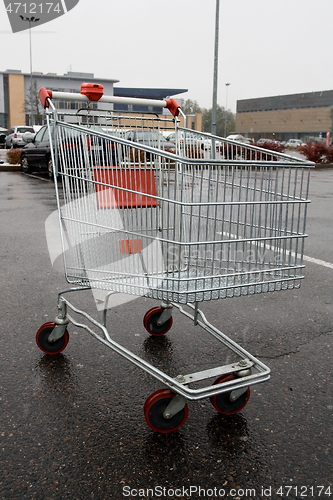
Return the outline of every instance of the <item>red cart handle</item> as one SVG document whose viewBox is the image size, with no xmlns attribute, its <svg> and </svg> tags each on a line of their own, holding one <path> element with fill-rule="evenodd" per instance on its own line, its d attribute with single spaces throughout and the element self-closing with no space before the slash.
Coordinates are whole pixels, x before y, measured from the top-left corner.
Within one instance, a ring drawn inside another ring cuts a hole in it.
<svg viewBox="0 0 333 500">
<path fill-rule="evenodd" d="M 171 112 L 174 117 L 178 116 L 180 111 L 180 107 L 175 100 L 171 98 L 172 99 L 170 99 L 166 101 L 166 105 L 165 107 Z"/>
<path fill-rule="evenodd" d="M 43 86 L 39 91 L 39 97 L 42 104 L 44 108 L 45 109 L 49 107 L 49 99 L 52 99 L 52 91 L 50 90 L 46 90 Z"/>
<path fill-rule="evenodd" d="M 178 116 L 180 111 L 180 107 L 174 99 L 163 100 L 149 99 L 135 98 L 115 96 L 107 96 L 103 95 L 103 86 L 99 84 L 83 83 L 81 86 L 81 93 L 60 92 L 48 90 L 42 87 L 39 92 L 39 97 L 44 108 L 49 108 L 49 100 L 54 99 L 58 99 L 89 102 L 90 101 L 97 101 L 109 103 L 125 104 L 129 104 L 145 106 L 154 106 L 168 109 L 173 116 Z"/>
</svg>

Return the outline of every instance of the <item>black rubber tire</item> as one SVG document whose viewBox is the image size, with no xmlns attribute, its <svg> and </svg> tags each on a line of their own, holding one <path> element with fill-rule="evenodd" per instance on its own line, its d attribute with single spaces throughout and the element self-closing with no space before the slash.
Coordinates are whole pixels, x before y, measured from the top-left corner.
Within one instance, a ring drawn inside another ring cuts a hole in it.
<svg viewBox="0 0 333 500">
<path fill-rule="evenodd" d="M 44 352 L 48 354 L 54 355 L 59 353 L 63 351 L 66 347 L 68 343 L 69 339 L 69 335 L 67 329 L 65 329 L 64 335 L 60 338 L 54 342 L 48 342 L 48 338 L 55 326 L 55 322 L 49 322 L 42 325 L 38 331 L 36 335 L 36 342 L 39 348 Z"/>
<path fill-rule="evenodd" d="M 238 398 L 234 401 L 230 401 L 230 395 L 231 391 L 226 392 L 210 397 L 210 401 L 218 412 L 225 415 L 231 415 L 237 413 L 243 409 L 247 403 L 249 399 L 250 395 L 250 388 L 248 387 L 246 391 Z M 218 378 L 213 385 L 233 380 L 237 377 L 233 374 L 227 374 Z"/>
<path fill-rule="evenodd" d="M 188 416 L 188 408 L 187 403 L 184 408 L 170 419 L 165 419 L 163 416 L 163 412 L 167 407 L 174 395 L 171 391 L 163 389 L 157 391 L 148 398 L 144 406 L 145 418 L 149 427 L 156 432 L 165 434 L 173 432 L 181 427 L 185 422 Z"/>
<path fill-rule="evenodd" d="M 162 325 L 158 325 L 157 322 L 163 311 L 163 308 L 157 307 L 151 309 L 146 313 L 144 317 L 143 322 L 145 328 L 151 335 L 156 336 L 161 336 L 168 332 L 172 325 L 173 321 L 172 316 L 164 323 Z"/>
<path fill-rule="evenodd" d="M 28 161 L 26 157 L 23 157 L 21 160 L 21 172 L 28 174 L 32 173 L 32 168 L 28 163 Z"/>
</svg>

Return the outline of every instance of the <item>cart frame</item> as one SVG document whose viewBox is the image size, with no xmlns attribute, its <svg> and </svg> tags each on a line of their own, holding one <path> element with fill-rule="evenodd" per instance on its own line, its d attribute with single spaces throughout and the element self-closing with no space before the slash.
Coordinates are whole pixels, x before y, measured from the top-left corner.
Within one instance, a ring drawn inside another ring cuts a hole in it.
<svg viewBox="0 0 333 500">
<path fill-rule="evenodd" d="M 177 147 L 176 155 L 150 146 L 134 143 L 135 148 L 154 159 L 159 169 L 163 171 L 162 161 L 174 164 L 175 185 L 179 175 L 182 180 L 187 171 L 192 175 L 192 185 L 219 186 L 220 180 L 216 175 L 215 170 L 236 165 L 240 179 L 235 180 L 235 173 L 223 183 L 225 189 L 238 190 L 239 198 L 221 199 L 217 188 L 214 192 L 215 200 L 190 198 L 184 200 L 183 195 L 172 200 L 175 226 L 178 220 L 188 226 L 202 238 L 200 220 L 203 216 L 207 226 L 213 224 L 214 232 L 218 223 L 221 235 L 219 244 L 228 245 L 228 258 L 235 242 L 233 230 L 249 232 L 250 236 L 237 236 L 237 243 L 248 251 L 263 244 L 267 253 L 277 252 L 284 257 L 283 265 L 273 267 L 273 258 L 269 255 L 269 260 L 262 269 L 235 270 L 239 262 L 234 261 L 233 284 L 229 282 L 225 297 L 298 287 L 303 276 L 301 272 L 305 230 L 306 211 L 309 177 L 289 177 L 288 195 L 275 191 L 275 200 L 268 196 L 270 188 L 264 188 L 264 196 L 256 200 L 256 193 L 263 190 L 263 178 L 269 185 L 273 180 L 262 177 L 262 186 L 250 185 L 250 175 L 243 181 L 241 169 L 292 169 L 300 167 L 304 173 L 313 167 L 312 163 L 237 143 L 179 127 L 178 115 L 181 111 L 175 101 L 153 101 L 153 104 L 168 108 L 174 116 L 173 120 Z M 270 379 L 270 369 L 260 361 L 210 323 L 199 308 L 199 301 L 221 297 L 215 290 L 229 274 L 219 269 L 219 285 L 205 277 L 205 273 L 194 279 L 187 277 L 187 291 L 178 290 L 174 293 L 158 288 L 150 296 L 161 300 L 161 307 L 147 318 L 157 315 L 155 329 L 170 324 L 174 308 L 233 352 L 239 360 L 225 365 L 171 377 L 112 339 L 106 326 L 109 296 L 116 290 L 125 292 L 129 287 L 135 295 L 145 295 L 147 288 L 132 281 L 128 287 L 118 288 L 113 281 L 122 273 L 113 271 L 113 279 L 107 286 L 102 321 L 97 321 L 84 311 L 75 307 L 67 297 L 69 293 L 99 287 L 103 282 L 101 278 L 92 278 L 83 274 L 69 275 L 65 259 L 66 279 L 71 283 L 80 285 L 58 293 L 58 313 L 54 322 L 43 325 L 36 334 L 37 345 L 45 352 L 56 354 L 66 347 L 68 340 L 67 324 L 71 323 L 84 329 L 99 341 L 168 387 L 150 396 L 145 404 L 145 414 L 148 425 L 157 432 L 171 432 L 179 428 L 187 418 L 187 400 L 198 400 L 209 397 L 218 411 L 229 414 L 241 410 L 248 400 L 250 386 Z M 63 137 L 55 132 L 59 122 L 52 99 L 82 100 L 88 104 L 92 101 L 108 103 L 120 102 L 151 105 L 150 101 L 102 96 L 100 85 L 87 90 L 83 83 L 83 95 L 40 90 L 40 98 L 47 111 L 48 130 L 53 133 L 52 157 L 60 227 L 66 217 L 62 216 L 57 178 L 59 172 L 65 182 L 73 182 L 67 189 L 75 190 L 77 186 L 93 185 L 102 209 L 114 207 L 109 200 L 105 206 L 102 199 L 109 187 L 116 188 L 118 206 L 123 195 L 130 193 L 131 200 L 140 198 L 141 211 L 170 204 L 170 198 L 163 194 L 163 179 L 156 177 L 156 191 L 151 186 L 144 195 L 136 185 L 127 186 L 115 181 L 115 174 L 96 177 L 96 166 L 93 173 L 63 173 L 61 163 L 66 160 L 60 155 Z M 190 267 L 192 249 L 198 248 L 198 238 L 179 240 L 179 248 L 186 249 L 186 265 Z M 118 149 L 133 146 L 124 137 L 113 135 L 112 142 Z M 191 134 L 191 154 L 186 159 L 186 167 L 182 167 L 186 154 L 186 142 L 178 140 Z M 111 141 L 107 133 L 91 131 L 90 140 Z M 219 397 L 225 393 L 231 407 L 230 413 L 219 407 Z M 302 183 L 301 195 L 289 195 L 294 188 L 291 183 Z M 266 214 L 273 214 L 271 223 L 261 222 L 263 206 Z M 84 134 L 84 128 L 70 123 L 69 128 L 77 134 Z M 124 231 L 134 238 L 142 236 L 139 229 Z M 196 257 L 196 269 L 204 268 L 208 264 Z M 217 240 L 205 241 L 206 249 L 210 244 L 215 252 Z M 162 244 L 175 243 L 168 233 Z M 152 163 L 144 163 L 145 180 Z M 212 206 L 223 215 L 214 218 L 211 211 Z M 82 316 L 89 324 L 78 322 L 74 315 Z M 156 418 L 156 403 L 161 404 L 161 399 L 163 404 Z M 66 249 L 66 237 L 61 231 L 62 245 Z M 232 210 L 238 210 L 237 224 L 232 215 Z M 68 217 L 68 224 L 78 223 L 77 219 Z M 246 197 L 241 189 L 243 183 L 247 184 Z M 149 320 L 144 325 L 153 336 L 157 331 L 149 331 Z M 128 211 L 132 206 L 127 198 L 127 205 L 122 206 Z M 170 281 L 164 275 L 161 287 Z M 265 225 L 271 228 L 272 236 L 268 235 Z M 96 222 L 95 227 L 101 231 L 104 227 Z M 181 275 L 182 269 L 179 263 L 176 271 Z M 114 166 L 113 171 L 121 171 L 121 166 Z M 198 282 L 203 282 L 203 290 L 198 289 Z M 131 269 L 125 279 L 133 278 Z M 214 256 L 210 265 L 214 268 L 216 260 Z M 206 386 L 192 387 L 206 381 Z M 295 253 L 301 255 L 297 264 Z M 215 159 L 218 154 L 223 155 L 223 159 Z M 174 278 L 173 285 L 181 281 Z M 163 218 L 157 222 L 163 226 Z M 218 376 L 216 383 L 210 381 Z M 229 226 L 223 227 L 226 219 Z M 237 400 L 242 402 L 237 409 Z M 163 334 L 170 330 L 168 325 Z M 253 198 L 249 202 L 249 192 Z M 181 185 L 180 192 L 186 189 Z"/>
</svg>

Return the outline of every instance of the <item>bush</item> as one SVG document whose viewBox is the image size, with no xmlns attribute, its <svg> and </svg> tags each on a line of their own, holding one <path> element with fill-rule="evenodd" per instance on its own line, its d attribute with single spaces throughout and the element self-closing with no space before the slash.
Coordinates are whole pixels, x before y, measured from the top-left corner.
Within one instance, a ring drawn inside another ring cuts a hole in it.
<svg viewBox="0 0 333 500">
<path fill-rule="evenodd" d="M 280 143 L 267 140 L 268 141 L 262 142 L 264 143 L 258 144 L 256 142 L 255 146 L 268 150 L 270 150 L 279 153 L 284 153 L 284 152 L 286 148 L 283 144 Z"/>
<path fill-rule="evenodd" d="M 13 165 L 20 164 L 21 150 L 20 148 L 16 149 L 11 149 L 8 151 L 7 152 L 7 157 L 8 163 Z"/>
<path fill-rule="evenodd" d="M 306 158 L 306 159 L 315 163 L 331 163 L 333 160 L 333 148 L 327 146 L 321 142 L 308 142 L 306 145 L 301 147 L 300 151 Z"/>
<path fill-rule="evenodd" d="M 327 151 L 325 155 L 326 159 L 326 162 L 329 163 L 333 163 L 333 146 L 329 146 L 328 148 L 327 146 Z"/>
</svg>

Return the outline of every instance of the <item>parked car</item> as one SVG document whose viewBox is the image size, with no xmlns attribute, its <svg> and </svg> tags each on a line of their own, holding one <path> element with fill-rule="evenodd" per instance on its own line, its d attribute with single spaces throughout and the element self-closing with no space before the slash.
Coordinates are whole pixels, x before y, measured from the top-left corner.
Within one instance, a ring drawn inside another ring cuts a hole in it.
<svg viewBox="0 0 333 500">
<path fill-rule="evenodd" d="M 50 176 L 52 175 L 53 169 L 51 154 L 51 144 L 49 138 L 48 126 L 43 126 L 30 140 L 26 137 L 28 143 L 22 148 L 21 155 L 21 170 L 25 173 L 30 173 L 37 169 L 48 170 Z"/>
<path fill-rule="evenodd" d="M 124 138 L 129 141 L 143 145 L 174 153 L 176 152 L 176 148 L 175 144 L 165 138 L 162 133 L 155 130 L 139 130 L 131 129 L 126 132 Z M 126 156 L 130 155 L 136 162 L 140 157 L 141 161 L 151 161 L 151 157 L 152 155 L 148 152 L 141 151 L 133 146 L 133 148 L 126 146 L 122 146 L 122 154 Z"/>
<path fill-rule="evenodd" d="M 246 138 L 240 134 L 231 134 L 225 139 L 230 140 L 240 142 L 248 144 L 252 142 L 251 139 L 247 138 Z"/>
<path fill-rule="evenodd" d="M 287 148 L 292 149 L 297 149 L 299 147 L 304 145 L 304 144 L 301 140 L 297 139 L 289 139 L 285 144 Z"/>
<path fill-rule="evenodd" d="M 169 137 L 175 134 L 173 130 L 174 129 L 165 129 L 167 130 L 162 130 L 161 132 L 163 136 L 166 140 L 170 140 Z M 175 141 L 170 141 L 173 142 Z"/>
<path fill-rule="evenodd" d="M 166 140 L 175 144 L 176 140 L 176 133 L 174 132 L 166 131 L 168 132 L 164 133 L 163 134 Z M 178 131 L 178 140 L 182 143 L 184 138 L 184 134 L 182 131 Z"/>
<path fill-rule="evenodd" d="M 34 131 L 33 127 L 27 126 L 13 126 L 8 132 L 5 139 L 5 144 L 7 149 L 10 148 L 23 147 L 26 143 L 24 139 L 23 140 L 23 135 L 27 133 L 31 133 L 31 137 L 35 135 L 35 131 Z"/>
<path fill-rule="evenodd" d="M 6 132 L 2 131 L 0 131 L 0 148 L 5 148 L 6 136 Z"/>
<path fill-rule="evenodd" d="M 282 145 L 283 143 L 275 139 L 264 138 L 260 138 L 256 143 L 257 145 L 266 144 L 264 143 L 280 144 Z"/>
<path fill-rule="evenodd" d="M 125 139 L 131 141 L 136 142 L 140 144 L 173 152 L 175 152 L 175 144 L 168 140 L 164 138 L 162 134 L 157 131 L 151 130 L 128 130 L 125 134 Z"/>
<path fill-rule="evenodd" d="M 270 142 L 276 142 L 272 139 L 266 138 L 260 138 L 257 142 L 258 145 L 265 144 L 263 143 Z"/>
<path fill-rule="evenodd" d="M 180 145 L 183 145 L 185 140 L 186 147 L 194 147 L 203 150 L 211 150 L 211 140 L 206 136 L 201 135 L 200 132 L 195 132 L 191 133 L 187 132 L 185 133 L 182 131 L 178 131 L 178 140 Z M 174 144 L 176 140 L 176 133 L 174 132 L 169 134 L 166 139 Z M 217 144 L 220 141 L 216 141 Z"/>
<path fill-rule="evenodd" d="M 68 155 L 67 159 L 68 163 L 74 167 L 84 168 L 84 164 L 85 153 L 90 155 L 90 164 L 94 166 L 100 166 L 106 164 L 116 165 L 113 147 L 114 143 L 96 135 L 87 135 L 85 144 L 83 141 L 83 136 L 79 132 L 72 129 L 69 134 L 64 133 L 62 144 L 62 154 Z M 31 173 L 36 170 L 46 170 L 51 178 L 53 178 L 53 166 L 51 154 L 51 143 L 49 135 L 49 130 L 47 126 L 43 126 L 28 142 L 22 149 L 21 154 L 21 171 L 24 173 Z M 101 128 L 94 126 L 90 128 L 87 127 L 87 132 L 91 130 L 103 132 Z"/>
</svg>

